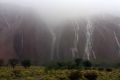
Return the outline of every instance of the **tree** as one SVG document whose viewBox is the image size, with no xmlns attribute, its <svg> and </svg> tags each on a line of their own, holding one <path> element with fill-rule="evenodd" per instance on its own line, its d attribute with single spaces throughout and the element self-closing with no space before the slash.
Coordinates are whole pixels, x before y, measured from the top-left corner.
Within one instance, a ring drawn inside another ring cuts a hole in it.
<svg viewBox="0 0 120 80">
<path fill-rule="evenodd" d="M 88 60 L 87 60 L 83 62 L 83 66 L 86 67 L 91 67 L 92 65 L 92 63 Z"/>
<path fill-rule="evenodd" d="M 81 62 L 82 64 L 82 59 L 78 58 L 76 60 L 75 58 L 75 63 L 77 67 L 80 66 Z"/>
<path fill-rule="evenodd" d="M 4 64 L 4 60 L 2 59 L 0 59 L 0 66 L 3 66 Z"/>
<path fill-rule="evenodd" d="M 26 68 L 30 67 L 31 65 L 31 61 L 29 60 L 23 60 L 21 63 L 21 65 L 25 67 Z"/>
<path fill-rule="evenodd" d="M 19 62 L 18 59 L 9 59 L 9 63 L 14 69 L 15 67 L 18 63 Z"/>
</svg>

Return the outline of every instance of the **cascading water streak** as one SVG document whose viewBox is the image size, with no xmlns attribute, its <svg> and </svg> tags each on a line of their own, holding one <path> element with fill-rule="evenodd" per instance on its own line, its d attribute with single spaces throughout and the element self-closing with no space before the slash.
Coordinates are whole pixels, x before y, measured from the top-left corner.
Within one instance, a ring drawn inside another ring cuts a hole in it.
<svg viewBox="0 0 120 80">
<path fill-rule="evenodd" d="M 52 40 L 51 49 L 50 59 L 53 60 L 54 58 L 54 53 L 56 41 L 56 36 L 54 32 L 50 29 L 50 32 L 52 36 Z"/>
<path fill-rule="evenodd" d="M 119 55 L 120 53 L 120 43 L 117 36 L 115 32 L 114 31 L 114 36 L 116 43 L 119 48 Z"/>
<path fill-rule="evenodd" d="M 76 21 L 74 23 L 73 21 L 74 31 L 75 36 L 74 34 L 74 39 L 72 51 L 72 56 L 73 58 L 78 57 L 77 52 L 78 54 L 78 49 L 77 45 L 78 47 L 79 37 L 79 25 L 77 21 Z"/>
<path fill-rule="evenodd" d="M 96 56 L 93 49 L 93 42 L 92 37 L 94 29 L 94 26 L 92 26 L 92 22 L 89 20 L 87 21 L 86 32 L 86 42 L 85 49 L 85 53 L 83 57 L 83 58 L 87 58 L 87 60 L 90 60 L 90 56 L 92 56 L 95 60 Z"/>
<path fill-rule="evenodd" d="M 62 33 L 60 31 L 58 37 L 57 35 L 56 46 L 56 53 L 57 59 L 60 59 L 60 53 L 59 55 L 60 50 L 59 52 L 60 44 L 60 42 Z"/>
<path fill-rule="evenodd" d="M 18 14 L 14 15 L 13 23 L 11 20 L 10 22 L 10 19 L 6 16 L 7 15 L 2 12 L 2 15 L 0 16 L 4 22 L 8 29 L 9 33 L 11 33 L 15 36 L 14 34 L 16 33 L 16 29 L 17 31 L 21 25 L 23 18 L 23 16 L 21 12 L 20 15 L 16 15 Z M 21 60 L 23 51 L 24 42 L 23 35 L 24 35 L 22 31 L 18 32 L 16 37 L 17 39 L 16 38 L 17 42 L 16 40 L 17 43 L 14 43 L 18 45 L 16 47 L 18 48 L 15 48 L 15 50 L 17 54 L 19 59 Z M 10 34 L 9 36 L 11 36 Z"/>
</svg>

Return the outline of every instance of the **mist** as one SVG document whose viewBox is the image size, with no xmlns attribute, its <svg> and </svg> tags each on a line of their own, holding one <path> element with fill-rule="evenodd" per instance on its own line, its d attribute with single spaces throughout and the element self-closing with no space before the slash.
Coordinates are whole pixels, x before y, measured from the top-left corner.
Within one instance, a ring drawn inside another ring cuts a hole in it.
<svg viewBox="0 0 120 80">
<path fill-rule="evenodd" d="M 119 14 L 120 12 L 120 1 L 118 0 L 0 0 L 1 3 L 3 3 L 16 4 L 20 6 L 28 7 L 38 13 L 39 16 L 49 25 L 49 24 L 53 24 L 57 23 L 62 22 L 65 20 L 76 19 L 78 19 L 82 17 L 87 17 L 95 15 L 101 15 L 110 14 L 120 16 Z"/>
</svg>

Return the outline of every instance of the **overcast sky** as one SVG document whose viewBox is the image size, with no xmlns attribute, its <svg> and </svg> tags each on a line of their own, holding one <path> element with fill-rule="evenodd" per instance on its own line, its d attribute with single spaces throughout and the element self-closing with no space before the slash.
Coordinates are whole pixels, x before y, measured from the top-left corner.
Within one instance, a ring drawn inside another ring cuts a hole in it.
<svg viewBox="0 0 120 80">
<path fill-rule="evenodd" d="M 114 14 L 118 14 L 119 16 L 120 10 L 120 0 L 0 0 L 0 2 L 9 3 L 13 3 L 18 5 L 27 6 L 32 8 L 39 12 L 43 17 L 49 21 L 53 20 L 51 19 L 58 20 L 59 20 L 67 18 L 73 18 L 81 16 L 87 16 L 93 14 L 103 14 L 107 13 Z"/>
</svg>

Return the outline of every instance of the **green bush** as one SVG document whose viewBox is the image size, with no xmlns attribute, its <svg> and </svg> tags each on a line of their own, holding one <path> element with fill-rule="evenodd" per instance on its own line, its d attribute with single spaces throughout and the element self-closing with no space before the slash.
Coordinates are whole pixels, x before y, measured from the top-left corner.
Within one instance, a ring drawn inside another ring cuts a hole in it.
<svg viewBox="0 0 120 80">
<path fill-rule="evenodd" d="M 68 76 L 70 80 L 79 80 L 82 76 L 79 71 L 75 70 L 76 71 L 72 71 L 69 76 Z"/>
<path fill-rule="evenodd" d="M 25 67 L 26 68 L 30 67 L 31 65 L 31 61 L 29 60 L 23 60 L 21 63 L 21 65 Z"/>
<path fill-rule="evenodd" d="M 93 71 L 89 70 L 91 71 L 87 71 L 84 73 L 84 77 L 88 80 L 96 80 L 98 76 L 97 72 Z"/>
<path fill-rule="evenodd" d="M 16 59 L 9 59 L 8 64 L 10 64 L 14 69 L 15 67 L 18 63 L 19 61 Z"/>
</svg>

